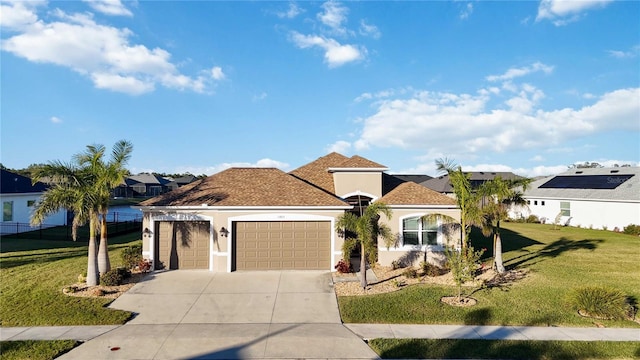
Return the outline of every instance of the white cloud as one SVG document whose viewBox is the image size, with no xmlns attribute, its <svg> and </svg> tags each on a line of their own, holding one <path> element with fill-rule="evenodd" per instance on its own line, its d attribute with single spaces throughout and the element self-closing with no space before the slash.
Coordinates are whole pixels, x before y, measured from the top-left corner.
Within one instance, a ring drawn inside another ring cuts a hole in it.
<svg viewBox="0 0 640 360">
<path fill-rule="evenodd" d="M 295 45 L 302 49 L 314 47 L 319 47 L 323 49 L 325 61 L 329 67 L 338 67 L 350 62 L 357 61 L 363 59 L 366 54 L 366 48 L 348 44 L 344 45 L 336 41 L 336 40 L 316 35 L 304 35 L 294 31 L 290 35 L 291 40 L 293 41 Z"/>
<path fill-rule="evenodd" d="M 108 15 L 121 16 L 133 16 L 130 10 L 125 7 L 120 0 L 83 0 L 92 8 L 97 11 Z"/>
<path fill-rule="evenodd" d="M 486 77 L 486 80 L 493 82 L 498 81 L 508 81 L 531 74 L 537 72 L 542 72 L 546 74 L 550 74 L 554 68 L 553 66 L 546 65 L 540 62 L 536 62 L 531 65 L 518 68 L 511 68 L 507 70 L 504 74 L 498 75 L 491 75 Z"/>
<path fill-rule="evenodd" d="M 536 162 L 541 162 L 545 160 L 543 156 L 539 155 L 535 155 L 535 156 L 528 160 Z"/>
<path fill-rule="evenodd" d="M 38 19 L 36 12 L 35 13 L 37 7 L 45 4 L 45 1 L 18 1 L 14 2 L 6 2 L 0 3 L 0 25 L 5 31 L 7 30 L 20 31 L 36 23 Z"/>
<path fill-rule="evenodd" d="M 158 84 L 168 88 L 201 92 L 205 90 L 208 80 L 204 76 L 192 77 L 180 73 L 176 65 L 171 62 L 171 54 L 162 48 L 151 49 L 141 44 L 131 44 L 129 40 L 134 35 L 129 29 L 97 24 L 91 13 L 69 14 L 57 9 L 50 13 L 58 21 L 46 22 L 41 19 L 26 25 L 22 20 L 19 34 L 2 40 L 2 50 L 36 63 L 50 63 L 69 68 L 91 79 L 97 88 L 137 95 L 153 91 Z M 224 75 L 221 70 L 212 69 L 211 78 Z M 15 10 L 15 6 L 9 12 L 22 10 Z"/>
<path fill-rule="evenodd" d="M 467 3 L 463 8 L 460 13 L 460 19 L 462 19 L 464 20 L 469 18 L 473 11 L 473 4 L 471 3 Z"/>
<path fill-rule="evenodd" d="M 428 152 L 435 149 L 444 154 L 455 154 L 459 157 L 490 152 L 503 152 L 534 148 L 547 149 L 558 145 L 568 140 L 612 129 L 634 131 L 639 131 L 638 114 L 640 110 L 640 88 L 633 88 L 616 90 L 600 96 L 591 105 L 576 109 L 569 108 L 547 111 L 540 109 L 537 101 L 544 94 L 530 85 L 519 85 L 520 91 L 505 102 L 509 108 L 490 106 L 498 95 L 488 91 L 478 91 L 476 95 L 419 91 L 406 98 L 391 98 L 377 101 L 375 114 L 362 120 L 363 125 L 358 139 L 354 140 L 354 147 L 359 150 L 375 147 L 397 147 Z"/>
<path fill-rule="evenodd" d="M 546 20 L 550 20 L 557 26 L 562 26 L 580 19 L 586 11 L 595 8 L 601 8 L 605 6 L 613 0 L 541 0 L 538 10 L 536 21 Z"/>
<path fill-rule="evenodd" d="M 55 124 L 59 124 L 63 122 L 61 118 L 54 116 L 53 115 L 50 119 L 51 122 Z"/>
<path fill-rule="evenodd" d="M 268 96 L 266 92 L 262 92 L 259 94 L 257 94 L 252 97 L 252 101 L 255 102 L 261 101 L 267 98 L 267 96 Z"/>
<path fill-rule="evenodd" d="M 290 167 L 290 164 L 279 161 L 266 158 L 265 159 L 261 159 L 254 163 L 244 162 L 238 162 L 224 163 L 213 166 L 191 166 L 179 167 L 173 171 L 167 171 L 173 173 L 181 173 L 202 174 L 211 175 L 227 169 L 236 167 L 253 168 L 277 168 L 283 171 L 288 171 Z"/>
<path fill-rule="evenodd" d="M 351 143 L 341 140 L 330 145 L 326 148 L 327 153 L 335 152 L 343 154 L 345 154 L 349 152 L 352 146 Z"/>
<path fill-rule="evenodd" d="M 318 19 L 325 25 L 329 27 L 332 31 L 338 34 L 346 34 L 346 29 L 342 26 L 347 20 L 347 15 L 350 10 L 337 1 L 331 0 L 322 4 L 323 12 L 317 14 Z"/>
<path fill-rule="evenodd" d="M 640 52 L 640 45 L 635 45 L 637 46 L 634 46 L 630 49 L 625 51 L 619 50 L 608 50 L 609 55 L 613 57 L 621 59 L 628 58 L 635 58 Z"/>
<path fill-rule="evenodd" d="M 364 36 L 368 36 L 374 38 L 374 39 L 378 39 L 381 37 L 381 33 L 377 26 L 370 24 L 368 24 L 365 20 L 361 20 L 360 23 L 359 33 Z"/>
<path fill-rule="evenodd" d="M 215 80 L 221 80 L 225 78 L 225 74 L 223 72 L 221 67 L 216 66 L 211 69 L 211 77 Z"/>
<path fill-rule="evenodd" d="M 291 1 L 287 10 L 281 12 L 277 12 L 276 15 L 281 18 L 285 18 L 292 19 L 296 17 L 301 13 L 304 11 L 304 10 L 297 6 L 297 4 L 293 1 Z"/>
</svg>

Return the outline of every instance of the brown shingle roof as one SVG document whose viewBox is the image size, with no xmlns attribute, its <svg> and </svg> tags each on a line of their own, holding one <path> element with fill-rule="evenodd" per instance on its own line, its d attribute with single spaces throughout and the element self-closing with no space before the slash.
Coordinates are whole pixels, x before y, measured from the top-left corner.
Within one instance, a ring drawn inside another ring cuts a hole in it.
<svg viewBox="0 0 640 360">
<path fill-rule="evenodd" d="M 335 189 L 333 181 L 333 175 L 327 171 L 329 168 L 340 167 L 347 161 L 350 159 L 336 152 L 333 152 L 325 156 L 321 157 L 314 161 L 298 168 L 289 173 L 294 176 L 310 183 L 330 193 L 335 193 Z"/>
<path fill-rule="evenodd" d="M 420 185 L 412 182 L 406 182 L 401 184 L 378 200 L 388 205 L 456 205 L 456 201 L 448 196 L 444 195 Z"/>
<path fill-rule="evenodd" d="M 286 173 L 274 168 L 231 168 L 198 181 L 181 187 L 173 191 L 145 201 L 140 203 L 141 206 L 200 206 L 204 204 L 211 206 L 349 206 L 345 202 Z"/>
<path fill-rule="evenodd" d="M 377 163 L 357 155 L 354 155 L 338 167 L 343 168 L 386 168 L 386 166 Z"/>
</svg>

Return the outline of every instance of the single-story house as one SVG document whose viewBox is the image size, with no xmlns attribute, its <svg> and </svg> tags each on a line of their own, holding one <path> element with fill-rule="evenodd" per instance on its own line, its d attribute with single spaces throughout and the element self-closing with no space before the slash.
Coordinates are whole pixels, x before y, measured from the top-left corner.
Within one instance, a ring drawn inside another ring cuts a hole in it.
<svg viewBox="0 0 640 360">
<path fill-rule="evenodd" d="M 505 180 L 513 180 L 520 179 L 523 178 L 511 172 L 474 171 L 476 172 L 464 172 L 470 176 L 470 183 L 472 188 L 477 188 L 484 183 L 499 177 Z M 449 178 L 448 173 L 440 176 L 422 181 L 420 184 L 437 192 L 450 196 L 455 197 L 453 187 Z"/>
<path fill-rule="evenodd" d="M 135 197 L 143 197 L 156 196 L 176 189 L 192 182 L 196 180 L 196 177 L 192 175 L 188 175 L 175 179 L 163 177 L 156 174 L 146 173 L 140 173 L 142 174 L 133 175 L 125 178 L 121 185 L 114 189 L 113 194 L 114 197 L 122 197 L 126 198 Z"/>
<path fill-rule="evenodd" d="M 337 153 L 331 153 L 288 173 L 275 168 L 231 168 L 140 203 L 143 214 L 143 256 L 152 261 L 154 268 L 185 269 L 205 269 L 218 272 L 228 272 L 241 270 L 300 269 L 333 270 L 342 257 L 342 239 L 335 220 L 347 211 L 358 212 L 361 207 L 375 201 L 382 201 L 393 210 L 393 219 L 382 218 L 397 236 L 397 243 L 388 249 L 380 242 L 378 250 L 379 264 L 388 265 L 393 261 L 418 262 L 425 251 L 440 252 L 448 241 L 455 245 L 456 241 L 447 236 L 449 226 L 439 222 L 429 223 L 420 219 L 424 214 L 437 213 L 460 219 L 460 212 L 453 199 L 409 181 L 400 181 L 385 173 L 387 167 L 358 156 L 347 157 Z"/>
<path fill-rule="evenodd" d="M 29 225 L 34 205 L 39 201 L 43 193 L 47 188 L 46 184 L 39 182 L 33 184 L 30 178 L 2 169 L 0 175 L 0 200 L 3 209 L 2 222 L 0 228 L 0 234 L 8 234 L 30 231 L 34 229 Z M 68 215 L 66 210 L 62 210 L 50 216 L 43 222 L 44 226 L 57 226 L 66 224 Z"/>
<path fill-rule="evenodd" d="M 519 218 L 534 215 L 546 223 L 554 223 L 557 217 L 559 224 L 597 229 L 620 230 L 630 224 L 640 224 L 640 167 L 615 167 L 613 168 L 574 168 L 560 174 L 536 180 L 530 184 L 529 189 L 524 192 L 524 198 L 528 201 L 528 206 L 511 209 L 510 217 Z"/>
</svg>

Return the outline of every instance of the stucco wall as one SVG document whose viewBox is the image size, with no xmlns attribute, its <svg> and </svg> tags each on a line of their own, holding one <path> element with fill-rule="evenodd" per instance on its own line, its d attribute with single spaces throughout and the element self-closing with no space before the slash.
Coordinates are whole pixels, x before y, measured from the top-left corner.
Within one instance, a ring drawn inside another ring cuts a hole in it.
<svg viewBox="0 0 640 360">
<path fill-rule="evenodd" d="M 343 198 L 354 195 L 358 192 L 371 195 L 376 199 L 382 196 L 382 172 L 334 172 L 333 175 L 334 179 L 335 193 Z"/>
<path fill-rule="evenodd" d="M 33 207 L 28 206 L 28 201 L 39 201 L 41 194 L 39 193 L 33 193 L 29 194 L 3 194 L 0 199 L 0 206 L 5 202 L 13 202 L 13 217 L 12 221 L 2 221 L 3 225 L 20 223 L 23 224 L 28 224 L 30 220 L 33 211 Z M 66 210 L 62 210 L 47 217 L 42 223 L 46 225 L 65 225 L 66 221 Z M 15 228 L 11 228 L 4 232 L 15 233 Z M 29 228 L 22 228 L 22 230 L 29 231 Z M 0 217 L 0 221 L 4 218 Z M 4 229 L 5 225 L 1 228 Z"/>
</svg>

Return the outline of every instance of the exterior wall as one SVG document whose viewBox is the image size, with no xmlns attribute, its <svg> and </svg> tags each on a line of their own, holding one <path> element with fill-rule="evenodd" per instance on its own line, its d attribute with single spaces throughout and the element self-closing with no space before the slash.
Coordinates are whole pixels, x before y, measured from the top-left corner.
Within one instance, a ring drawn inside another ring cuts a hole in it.
<svg viewBox="0 0 640 360">
<path fill-rule="evenodd" d="M 363 194 L 372 196 L 376 199 L 382 196 L 382 172 L 333 172 L 335 191 L 336 195 L 345 198 L 349 196 L 357 194 L 358 191 Z"/>
<path fill-rule="evenodd" d="M 274 210 L 253 211 L 247 210 L 197 210 L 187 209 L 182 210 L 144 211 L 143 223 L 142 228 L 147 229 L 152 233 L 146 233 L 143 229 L 143 257 L 149 259 L 153 258 L 154 251 L 153 247 L 155 235 L 153 233 L 156 221 L 209 221 L 211 225 L 210 247 L 211 253 L 209 270 L 216 272 L 231 272 L 231 248 L 233 221 L 303 221 L 308 220 L 331 221 L 335 230 L 335 219 L 344 212 L 340 210 L 302 210 L 298 211 Z M 343 239 L 333 230 L 331 251 L 333 255 L 331 260 L 331 269 L 326 269 L 333 271 L 335 265 L 341 258 L 341 251 Z M 223 226 L 229 233 L 225 238 L 220 231 Z"/>
<path fill-rule="evenodd" d="M 28 201 L 39 201 L 42 193 L 26 193 L 24 194 L 3 194 L 0 198 L 0 205 L 4 205 L 4 202 L 13 202 L 13 217 L 12 221 L 2 221 L 2 227 L 0 227 L 0 231 L 3 233 L 15 233 L 18 227 L 13 227 L 9 226 L 19 223 L 23 225 L 29 224 L 33 209 L 33 207 L 28 206 Z M 66 224 L 67 212 L 66 210 L 62 210 L 47 217 L 43 222 L 44 225 L 52 225 L 57 226 Z M 20 226 L 20 232 L 30 231 L 33 228 L 25 226 Z M 0 220 L 4 220 L 2 216 Z"/>
<path fill-rule="evenodd" d="M 384 217 L 380 218 L 390 227 L 392 233 L 396 235 L 397 239 L 396 245 L 387 249 L 383 243 L 380 243 L 378 247 L 378 261 L 380 265 L 386 266 L 390 266 L 393 261 L 400 261 L 404 266 L 413 265 L 417 265 L 426 258 L 429 262 L 440 265 L 444 262 L 444 257 L 443 253 L 444 247 L 440 245 L 436 246 L 431 245 L 425 246 L 403 245 L 402 232 L 402 222 L 406 217 L 423 216 L 429 214 L 440 214 L 452 217 L 459 222 L 460 218 L 460 210 L 456 208 L 417 208 L 392 208 L 393 212 L 393 217 L 390 221 Z M 454 246 L 459 245 L 460 233 L 459 229 L 450 234 L 448 238 L 441 232 L 438 233 L 438 242 L 443 245 Z"/>
<path fill-rule="evenodd" d="M 570 216 L 562 216 L 560 220 L 560 224 L 566 224 L 572 226 L 579 226 L 584 228 L 605 229 L 612 230 L 616 228 L 622 230 L 627 224 L 640 224 L 640 203 L 634 202 L 622 202 L 587 200 L 551 199 L 530 197 L 528 208 L 515 209 L 511 209 L 510 216 L 514 218 L 527 217 L 532 214 L 536 216 L 547 223 L 554 223 L 556 217 L 560 212 L 560 202 L 569 202 L 570 206 Z"/>
</svg>

